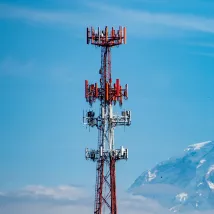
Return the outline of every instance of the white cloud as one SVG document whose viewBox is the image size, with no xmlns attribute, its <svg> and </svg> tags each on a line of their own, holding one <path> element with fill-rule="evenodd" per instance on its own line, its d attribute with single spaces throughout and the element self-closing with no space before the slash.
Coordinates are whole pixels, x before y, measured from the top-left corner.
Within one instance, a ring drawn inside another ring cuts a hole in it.
<svg viewBox="0 0 214 214">
<path fill-rule="evenodd" d="M 18 191 L 6 192 L 1 195 L 11 198 L 28 198 L 33 200 L 36 199 L 48 199 L 64 201 L 75 201 L 83 199 L 89 198 L 89 194 L 88 193 L 84 188 L 73 186 L 63 185 L 55 187 L 48 187 L 40 185 L 29 185 L 22 189 L 16 190 Z"/>
<path fill-rule="evenodd" d="M 136 28 L 138 26 L 137 30 L 143 30 L 141 24 L 152 24 L 163 25 L 167 27 L 171 27 L 180 29 L 181 30 L 192 30 L 205 32 L 210 33 L 214 33 L 214 19 L 210 18 L 202 17 L 191 14 L 185 14 L 161 13 L 144 11 L 140 10 L 126 9 L 120 7 L 116 7 L 102 4 L 96 4 L 98 3 L 94 4 L 90 4 L 92 8 L 96 8 L 98 11 L 102 11 L 107 13 L 107 14 L 111 13 L 111 15 L 113 18 L 117 17 L 123 23 L 129 23 L 131 27 L 132 23 Z"/>
<path fill-rule="evenodd" d="M 86 17 L 89 22 L 93 22 L 93 20 L 96 20 L 96 15 L 92 13 L 86 12 L 79 12 L 79 13 L 72 11 L 64 10 L 66 11 L 61 11 L 55 10 L 57 11 L 50 10 L 36 9 L 25 7 L 18 6 L 7 4 L 0 4 L 0 19 L 8 19 L 23 20 L 29 23 L 51 24 L 53 24 L 54 27 L 57 23 L 60 27 L 61 25 L 76 26 L 74 27 L 85 25 L 85 23 Z"/>
<path fill-rule="evenodd" d="M 115 26 L 122 25 L 126 25 L 129 29 L 128 33 L 141 36 L 144 35 L 159 34 L 157 35 L 164 34 L 183 35 L 183 32 L 192 32 L 196 31 L 210 33 L 214 33 L 214 18 L 203 17 L 192 14 L 185 14 L 177 13 L 179 14 L 169 13 L 161 13 L 138 10 L 121 7 L 110 4 L 105 4 L 97 2 L 90 2 L 80 8 L 80 12 L 70 11 L 69 10 L 63 11 L 43 10 L 37 9 L 33 9 L 22 7 L 14 6 L 7 4 L 0 4 L 0 18 L 8 18 L 19 19 L 24 20 L 28 22 L 34 22 L 38 23 L 60 25 L 69 26 L 80 27 L 81 29 L 87 25 L 92 25 L 96 26 L 100 25 L 110 25 L 114 24 Z M 177 29 L 175 34 L 175 29 Z"/>
<path fill-rule="evenodd" d="M 8 18 L 21 19 L 36 22 L 50 23 L 54 22 L 61 23 L 75 23 L 76 17 L 77 19 L 76 14 L 70 13 L 53 12 L 49 11 L 33 9 L 23 7 L 15 6 L 7 4 L 0 4 L 0 18 Z"/>
<path fill-rule="evenodd" d="M 59 214 L 63 213 L 64 214 L 76 213 L 87 214 L 93 213 L 93 209 L 94 191 L 92 190 L 90 194 L 85 189 L 81 187 L 69 186 L 64 185 L 56 187 L 47 187 L 39 185 L 31 185 L 19 190 L 11 192 L 6 192 L 0 196 L 0 213 L 3 214 Z M 120 192 L 118 195 L 118 213 L 129 214 L 169 214 L 170 212 L 164 208 L 159 205 L 156 201 L 139 196 L 135 196 L 125 193 Z M 194 214 L 210 214 L 214 212 L 197 212 Z"/>
<path fill-rule="evenodd" d="M 42 185 L 36 186 L 38 185 L 30 185 L 32 186 L 28 186 L 25 188 L 20 192 L 20 196 L 40 197 L 45 197 L 54 199 L 59 200 L 76 200 L 80 199 L 85 198 L 88 196 L 87 192 L 83 189 L 78 187 L 70 186 L 59 186 L 54 188 L 41 186 Z"/>
<path fill-rule="evenodd" d="M 23 189 L 16 191 L 4 193 L 4 195 L 0 196 L 0 213 L 3 214 L 29 214 L 27 213 L 36 214 L 46 214 L 75 213 L 88 214 L 93 212 L 94 191 L 93 190 L 90 195 L 84 188 L 70 186 L 47 187 L 39 185 L 32 185 L 26 187 Z M 166 210 L 159 205 L 158 203 L 140 196 L 132 196 L 128 194 L 119 194 L 118 205 L 118 212 L 126 214 L 130 213 L 139 214 L 153 214 L 157 213 L 162 210 L 166 213 Z"/>
</svg>

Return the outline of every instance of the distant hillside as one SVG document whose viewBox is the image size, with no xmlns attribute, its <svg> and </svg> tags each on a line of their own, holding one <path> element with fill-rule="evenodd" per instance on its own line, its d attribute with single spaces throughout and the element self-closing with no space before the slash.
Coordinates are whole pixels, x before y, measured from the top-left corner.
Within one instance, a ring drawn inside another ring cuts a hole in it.
<svg viewBox="0 0 214 214">
<path fill-rule="evenodd" d="M 172 212 L 194 210 L 206 210 L 214 208 L 214 141 L 208 141 L 188 146 L 184 151 L 182 156 L 171 158 L 158 164 L 153 168 L 142 173 L 131 186 L 128 191 L 129 192 L 136 195 L 142 195 L 145 197 L 155 199 L 164 206 L 169 208 Z"/>
</svg>

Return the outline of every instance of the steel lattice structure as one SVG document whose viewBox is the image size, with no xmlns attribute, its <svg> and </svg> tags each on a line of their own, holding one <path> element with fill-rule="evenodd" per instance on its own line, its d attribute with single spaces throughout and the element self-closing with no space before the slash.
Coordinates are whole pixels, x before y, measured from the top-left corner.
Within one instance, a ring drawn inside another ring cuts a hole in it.
<svg viewBox="0 0 214 214">
<path fill-rule="evenodd" d="M 128 150 L 122 147 L 119 149 L 115 149 L 114 144 L 114 130 L 116 126 L 127 126 L 131 125 L 131 111 L 122 111 L 121 115 L 117 115 L 113 114 L 113 107 L 117 102 L 121 107 L 124 99 L 128 99 L 128 87 L 127 83 L 124 88 L 121 87 L 119 79 L 116 79 L 116 83 L 112 84 L 111 69 L 111 48 L 114 46 L 118 46 L 122 44 L 126 44 L 126 28 L 119 27 L 117 31 L 112 28 L 110 32 L 108 32 L 108 27 L 101 31 L 99 28 L 95 31 L 92 27 L 87 29 L 87 44 L 91 44 L 96 46 L 101 47 L 101 67 L 99 71 L 100 77 L 100 87 L 97 83 L 93 84 L 89 84 L 88 80 L 85 80 L 85 98 L 91 107 L 96 100 L 100 100 L 100 111 L 98 116 L 96 118 L 94 110 L 87 111 L 83 118 L 84 124 L 98 129 L 98 146 L 96 150 L 86 149 L 85 154 L 86 159 L 89 159 L 97 162 L 96 173 L 95 201 L 94 208 L 94 214 L 99 214 L 106 213 L 117 214 L 116 180 L 116 171 L 115 169 L 116 161 L 124 159 L 128 160 Z"/>
</svg>

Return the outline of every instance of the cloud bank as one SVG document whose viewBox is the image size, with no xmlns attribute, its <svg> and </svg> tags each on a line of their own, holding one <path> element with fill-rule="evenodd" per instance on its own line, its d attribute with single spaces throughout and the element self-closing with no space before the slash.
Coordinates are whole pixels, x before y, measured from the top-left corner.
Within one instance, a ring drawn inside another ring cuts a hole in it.
<svg viewBox="0 0 214 214">
<path fill-rule="evenodd" d="M 64 185 L 56 187 L 47 187 L 39 185 L 31 185 L 19 190 L 7 192 L 0 192 L 0 214 L 5 214 L 62 214 L 60 213 L 67 214 L 74 213 L 89 214 L 93 213 L 93 207 L 94 193 L 92 190 L 90 194 L 83 187 L 68 186 Z M 119 193 L 118 204 L 118 213 L 129 214 L 169 214 L 170 212 L 164 208 L 160 206 L 157 202 L 153 200 L 147 199 L 141 196 L 134 196 L 129 194 L 123 193 Z M 209 212 L 191 212 L 191 214 L 209 214 L 214 213 L 211 211 Z"/>
</svg>

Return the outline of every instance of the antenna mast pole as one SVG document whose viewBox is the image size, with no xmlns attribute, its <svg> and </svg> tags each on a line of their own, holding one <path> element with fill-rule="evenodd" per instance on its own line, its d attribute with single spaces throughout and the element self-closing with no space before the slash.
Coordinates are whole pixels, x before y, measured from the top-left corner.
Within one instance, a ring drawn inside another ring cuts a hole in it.
<svg viewBox="0 0 214 214">
<path fill-rule="evenodd" d="M 91 107 L 96 100 L 100 100 L 100 110 L 99 115 L 95 118 L 95 112 L 91 110 L 87 112 L 83 117 L 84 124 L 98 129 L 98 146 L 96 150 L 93 150 L 86 148 L 85 153 L 85 158 L 97 162 L 96 173 L 95 201 L 94 206 L 94 214 L 101 214 L 106 213 L 117 214 L 116 180 L 116 168 L 115 170 L 116 161 L 124 159 L 128 160 L 128 149 L 124 149 L 122 145 L 120 149 L 115 149 L 114 142 L 114 130 L 116 126 L 127 126 L 131 125 L 131 111 L 122 111 L 121 115 L 117 115 L 113 114 L 113 105 L 119 104 L 121 107 L 123 103 L 123 99 L 128 100 L 128 87 L 127 83 L 123 89 L 120 84 L 120 80 L 116 78 L 116 83 L 112 84 L 111 69 L 111 48 L 122 44 L 126 44 L 126 28 L 119 27 L 117 31 L 112 27 L 111 31 L 109 33 L 107 25 L 104 30 L 101 31 L 99 27 L 96 31 L 92 28 L 87 28 L 87 44 L 91 44 L 96 46 L 101 47 L 101 67 L 99 71 L 100 77 L 100 87 L 97 83 L 93 84 L 89 84 L 88 80 L 85 80 L 85 98 Z"/>
</svg>

